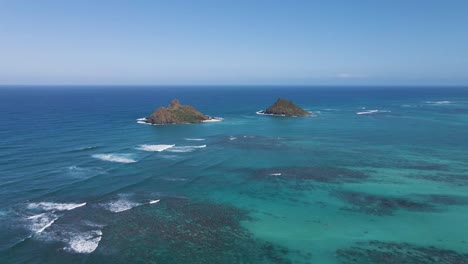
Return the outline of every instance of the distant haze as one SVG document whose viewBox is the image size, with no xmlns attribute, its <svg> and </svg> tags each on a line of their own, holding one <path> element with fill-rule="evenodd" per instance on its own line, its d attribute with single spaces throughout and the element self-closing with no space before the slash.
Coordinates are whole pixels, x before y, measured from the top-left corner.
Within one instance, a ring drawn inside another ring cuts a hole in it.
<svg viewBox="0 0 468 264">
<path fill-rule="evenodd" d="M 73 85 L 102 84 L 114 85 L 147 84 L 203 85 L 208 84 L 238 85 L 242 84 L 347 85 L 468 85 L 468 1 L 461 0 L 367 1 L 194 1 L 50 1 L 11 1 L 0 2 L 0 84 L 69 84 Z"/>
</svg>

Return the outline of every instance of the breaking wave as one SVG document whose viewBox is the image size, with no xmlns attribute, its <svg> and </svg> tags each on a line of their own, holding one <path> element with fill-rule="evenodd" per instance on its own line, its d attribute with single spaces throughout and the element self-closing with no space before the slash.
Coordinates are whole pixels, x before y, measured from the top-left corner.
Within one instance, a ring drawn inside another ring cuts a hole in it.
<svg viewBox="0 0 468 264">
<path fill-rule="evenodd" d="M 64 203 L 42 202 L 37 203 L 31 203 L 27 205 L 27 209 L 32 210 L 36 212 L 41 212 L 41 213 L 26 217 L 27 221 L 29 222 L 28 226 L 30 230 L 36 233 L 41 233 L 52 225 L 59 217 L 55 212 L 58 211 L 69 211 L 86 205 L 86 203 Z"/>
<path fill-rule="evenodd" d="M 34 232 L 38 233 L 42 233 L 42 232 L 53 224 L 59 217 L 53 213 L 43 213 L 35 215 L 26 218 L 30 221 L 29 229 Z"/>
<path fill-rule="evenodd" d="M 446 100 L 442 100 L 444 101 L 427 101 L 424 103 L 436 105 L 440 105 L 453 104 L 454 102 Z"/>
<path fill-rule="evenodd" d="M 66 251 L 76 253 L 88 254 L 93 252 L 97 248 L 102 237 L 102 230 L 92 230 L 87 232 L 77 233 L 71 234 L 71 237 L 65 239 L 68 245 L 62 249 Z"/>
<path fill-rule="evenodd" d="M 167 149 L 167 151 L 177 153 L 183 153 L 190 152 L 194 151 L 198 149 L 205 148 L 208 146 L 206 145 L 202 145 L 198 146 L 177 146 Z"/>
<path fill-rule="evenodd" d="M 383 110 L 368 110 L 364 111 L 356 112 L 357 115 L 367 115 L 379 113 L 386 113 L 391 111 Z"/>
<path fill-rule="evenodd" d="M 85 203 L 62 203 L 44 202 L 40 202 L 38 203 L 31 203 L 27 205 L 28 209 L 41 209 L 47 211 L 53 211 L 51 210 L 58 211 L 73 210 L 73 209 L 84 206 L 86 205 L 86 201 Z"/>
<path fill-rule="evenodd" d="M 91 157 L 105 161 L 115 162 L 120 163 L 133 163 L 138 162 L 130 157 L 130 154 L 95 154 Z"/>
<path fill-rule="evenodd" d="M 134 202 L 128 200 L 124 198 L 121 198 L 121 199 L 113 201 L 103 205 L 104 208 L 112 212 L 116 212 L 115 213 L 126 211 L 131 209 L 142 204 Z"/>
<path fill-rule="evenodd" d="M 168 145 L 164 144 L 156 145 L 148 145 L 144 144 L 146 145 L 141 145 L 136 148 L 139 150 L 140 150 L 152 152 L 161 152 L 167 149 L 174 147 L 176 145 Z"/>
<path fill-rule="evenodd" d="M 138 124 L 142 124 L 151 125 L 151 123 L 147 123 L 146 120 L 146 118 L 138 118 L 137 121 Z"/>
</svg>

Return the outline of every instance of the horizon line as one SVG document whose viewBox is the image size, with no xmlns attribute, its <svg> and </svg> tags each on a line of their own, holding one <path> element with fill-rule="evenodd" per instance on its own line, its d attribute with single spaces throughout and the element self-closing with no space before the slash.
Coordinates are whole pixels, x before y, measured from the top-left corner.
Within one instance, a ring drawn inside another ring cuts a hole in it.
<svg viewBox="0 0 468 264">
<path fill-rule="evenodd" d="M 284 87 L 288 86 L 293 87 L 451 87 L 468 88 L 468 84 L 360 84 L 362 85 L 356 84 L 0 84 L 0 87 L 70 87 L 273 87 Z"/>
</svg>

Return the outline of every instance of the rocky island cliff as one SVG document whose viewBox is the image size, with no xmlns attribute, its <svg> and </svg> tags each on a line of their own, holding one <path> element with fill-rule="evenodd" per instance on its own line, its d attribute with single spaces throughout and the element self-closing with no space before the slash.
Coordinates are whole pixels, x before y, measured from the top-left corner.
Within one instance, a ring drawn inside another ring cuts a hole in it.
<svg viewBox="0 0 468 264">
<path fill-rule="evenodd" d="M 272 115 L 285 116 L 289 116 L 289 117 L 293 116 L 297 117 L 302 116 L 310 116 L 312 113 L 306 111 L 294 104 L 294 103 L 283 98 L 279 98 L 276 102 L 265 110 L 263 110 L 256 113 L 261 114 Z"/>
<path fill-rule="evenodd" d="M 193 107 L 188 105 L 181 105 L 177 99 L 175 99 L 166 107 L 160 107 L 150 116 L 144 119 L 144 122 L 152 124 L 168 124 L 191 123 L 196 123 L 209 121 L 213 119 L 197 110 Z"/>
</svg>

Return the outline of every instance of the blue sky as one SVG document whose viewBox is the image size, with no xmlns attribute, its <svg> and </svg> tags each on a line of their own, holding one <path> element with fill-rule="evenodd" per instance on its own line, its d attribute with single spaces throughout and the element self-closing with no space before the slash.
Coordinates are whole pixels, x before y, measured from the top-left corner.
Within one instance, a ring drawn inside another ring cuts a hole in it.
<svg viewBox="0 0 468 264">
<path fill-rule="evenodd" d="M 226 84 L 230 85 L 245 84 L 348 85 L 468 85 L 468 1 L 447 0 L 339 1 L 222 1 L 156 1 L 135 0 L 121 1 L 88 1 L 13 0 L 0 2 L 0 84 Z"/>
</svg>

